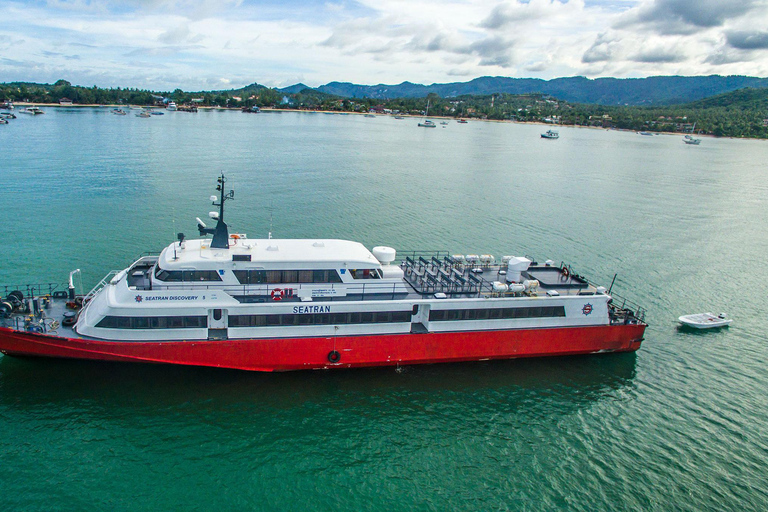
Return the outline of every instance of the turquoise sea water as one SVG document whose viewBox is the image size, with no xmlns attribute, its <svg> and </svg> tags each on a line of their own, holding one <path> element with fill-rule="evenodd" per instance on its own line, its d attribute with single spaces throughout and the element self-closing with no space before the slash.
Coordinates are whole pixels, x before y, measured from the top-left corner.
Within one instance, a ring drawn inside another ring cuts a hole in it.
<svg viewBox="0 0 768 512">
<path fill-rule="evenodd" d="M 175 112 L 147 119 L 109 114 L 108 109 L 61 109 L 0 125 L 2 241 L 0 284 L 64 282 L 69 271 L 80 267 L 86 289 L 112 269 L 123 268 L 144 251 L 161 249 L 181 231 L 195 236 L 195 216 L 206 217 L 218 172 L 226 171 L 237 194 L 226 215 L 233 229 L 260 238 L 271 229 L 276 237 L 346 238 L 396 248 L 446 250 L 456 253 L 526 254 L 571 263 L 581 274 L 607 285 L 618 272 L 614 290 L 648 308 L 646 341 L 636 354 L 379 369 L 266 375 L 222 370 L 0 357 L 0 499 L 7 510 L 331 510 L 766 510 L 768 446 L 766 344 L 768 221 L 768 144 L 755 141 L 704 139 L 700 147 L 684 146 L 681 136 L 644 136 L 614 131 L 561 128 L 559 141 L 541 140 L 542 126 L 479 122 L 420 130 L 416 120 L 298 113 Z M 730 329 L 704 333 L 681 331 L 675 324 L 679 314 L 726 311 L 735 319 Z"/>
</svg>

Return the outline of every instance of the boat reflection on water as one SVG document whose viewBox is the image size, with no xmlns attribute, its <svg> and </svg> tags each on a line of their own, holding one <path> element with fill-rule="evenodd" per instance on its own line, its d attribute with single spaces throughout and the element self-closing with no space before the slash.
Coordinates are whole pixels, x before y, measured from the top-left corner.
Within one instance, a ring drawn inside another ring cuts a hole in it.
<svg viewBox="0 0 768 512">
<path fill-rule="evenodd" d="M 472 410 L 542 407 L 540 402 L 570 410 L 582 408 L 610 397 L 633 385 L 637 357 L 635 353 L 620 353 L 600 357 L 576 356 L 479 362 L 475 363 L 419 365 L 396 368 L 374 368 L 340 372 L 295 372 L 268 374 L 221 369 L 38 358 L 0 357 L 0 407 L 21 403 L 28 407 L 38 404 L 50 404 L 87 409 L 94 406 L 158 411 L 187 403 L 189 414 L 198 414 L 197 408 L 222 407 L 288 410 L 315 403 L 333 409 L 389 407 L 390 402 L 398 402 L 395 408 L 414 407 L 417 402 L 428 401 L 431 407 L 451 407 L 472 402 Z"/>
</svg>

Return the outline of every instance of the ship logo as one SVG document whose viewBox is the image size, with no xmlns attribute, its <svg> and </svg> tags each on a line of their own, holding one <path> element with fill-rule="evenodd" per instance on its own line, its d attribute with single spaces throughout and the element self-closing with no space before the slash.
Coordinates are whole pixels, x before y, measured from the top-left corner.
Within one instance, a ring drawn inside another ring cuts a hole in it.
<svg viewBox="0 0 768 512">
<path fill-rule="evenodd" d="M 593 310 L 593 306 L 590 304 L 588 303 L 584 305 L 582 309 L 582 313 L 586 316 L 588 316 Z"/>
<path fill-rule="evenodd" d="M 137 303 L 141 303 L 142 301 L 143 300 L 141 295 L 137 295 L 136 297 L 135 295 L 135 300 Z"/>
</svg>

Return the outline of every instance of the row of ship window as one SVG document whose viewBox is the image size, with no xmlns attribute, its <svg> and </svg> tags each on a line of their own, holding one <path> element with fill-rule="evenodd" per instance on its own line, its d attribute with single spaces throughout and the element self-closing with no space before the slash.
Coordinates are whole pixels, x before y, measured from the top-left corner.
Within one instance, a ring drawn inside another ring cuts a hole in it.
<svg viewBox="0 0 768 512">
<path fill-rule="evenodd" d="M 396 311 L 394 312 L 367 312 L 302 314 L 294 315 L 289 314 L 277 315 L 235 315 L 229 316 L 229 327 L 237 327 L 275 326 L 298 325 L 329 325 L 352 324 L 387 323 L 402 323 L 411 321 L 411 311 Z"/>
<path fill-rule="evenodd" d="M 430 310 L 429 321 L 449 321 L 472 320 L 505 319 L 541 318 L 556 317 L 565 317 L 565 310 L 563 306 L 543 306 L 539 307 L 531 307 L 468 309 L 458 310 Z"/>
<path fill-rule="evenodd" d="M 338 273 L 334 268 L 330 270 L 233 270 L 234 274 L 240 284 L 270 284 L 293 283 L 341 283 L 342 281 Z M 219 282 L 223 279 L 217 270 L 183 270 L 175 271 L 163 270 L 158 267 L 155 272 L 155 277 L 164 282 Z"/>
<path fill-rule="evenodd" d="M 95 327 L 125 329 L 163 329 L 186 328 L 207 328 L 207 316 L 176 316 L 154 317 L 136 317 L 114 316 L 105 316 Z"/>
<path fill-rule="evenodd" d="M 402 323 L 411 321 L 411 311 L 391 311 L 389 312 L 362 312 L 260 315 L 229 315 L 228 320 L 229 327 L 286 326 L 291 325 L 330 325 L 384 323 Z M 444 321 L 565 317 L 564 306 L 545 306 L 543 307 L 529 307 L 451 310 L 430 310 L 429 321 Z M 207 316 L 130 317 L 118 316 L 106 316 L 95 326 L 102 328 L 137 329 L 207 328 Z"/>
</svg>

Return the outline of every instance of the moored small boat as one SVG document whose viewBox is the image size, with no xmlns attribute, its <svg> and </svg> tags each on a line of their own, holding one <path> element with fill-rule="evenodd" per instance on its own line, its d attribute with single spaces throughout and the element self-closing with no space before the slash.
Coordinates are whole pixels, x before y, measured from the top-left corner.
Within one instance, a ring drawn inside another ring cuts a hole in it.
<svg viewBox="0 0 768 512">
<path fill-rule="evenodd" d="M 702 313 L 680 316 L 678 320 L 682 324 L 686 326 L 698 329 L 710 329 L 728 326 L 732 321 L 725 313 L 721 313 L 718 315 L 708 312 Z"/>
<path fill-rule="evenodd" d="M 556 131 L 552 130 L 547 130 L 546 132 L 541 134 L 541 137 L 547 139 L 558 139 L 560 134 Z"/>
</svg>

